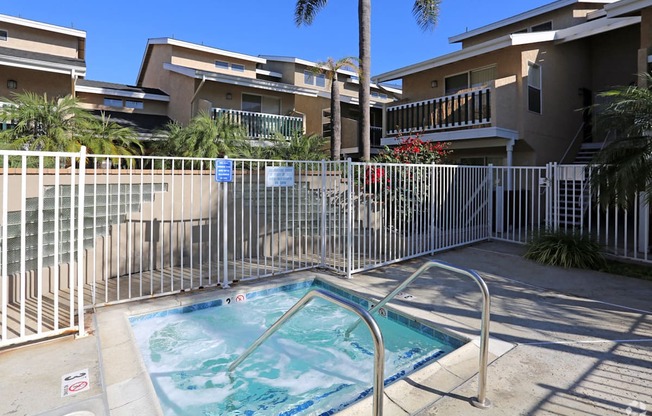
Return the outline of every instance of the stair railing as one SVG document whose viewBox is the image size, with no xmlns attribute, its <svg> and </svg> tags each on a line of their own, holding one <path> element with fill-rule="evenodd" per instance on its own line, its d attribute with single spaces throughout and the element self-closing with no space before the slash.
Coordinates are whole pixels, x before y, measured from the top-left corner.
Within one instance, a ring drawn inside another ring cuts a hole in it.
<svg viewBox="0 0 652 416">
<path fill-rule="evenodd" d="M 570 151 L 570 150 L 574 145 L 584 128 L 585 124 L 583 121 L 580 126 L 573 139 L 567 148 L 560 160 L 559 163 L 562 164 L 566 157 Z"/>
<path fill-rule="evenodd" d="M 384 357 L 385 353 L 383 337 L 379 327 L 370 313 L 359 305 L 341 297 L 324 291 L 319 289 L 313 289 L 307 293 L 292 307 L 286 312 L 255 341 L 250 346 L 245 352 L 241 355 L 227 368 L 230 373 L 282 326 L 286 322 L 310 302 L 313 298 L 318 297 L 328 301 L 346 309 L 358 315 L 362 321 L 366 324 L 371 333 L 374 344 L 374 365 L 373 398 L 373 410 L 372 414 L 375 416 L 382 416 L 383 410 L 384 368 Z"/>
</svg>

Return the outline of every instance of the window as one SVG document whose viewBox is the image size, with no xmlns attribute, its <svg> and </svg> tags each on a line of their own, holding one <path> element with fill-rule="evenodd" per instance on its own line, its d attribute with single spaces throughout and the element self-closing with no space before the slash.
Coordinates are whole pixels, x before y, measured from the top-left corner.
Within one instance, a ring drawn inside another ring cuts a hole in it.
<svg viewBox="0 0 652 416">
<path fill-rule="evenodd" d="M 496 78 L 495 72 L 496 68 L 495 66 L 491 66 L 485 68 L 474 70 L 470 72 L 470 79 L 471 77 L 470 83 L 471 87 L 476 87 L 484 85 Z"/>
<path fill-rule="evenodd" d="M 314 85 L 318 87 L 325 87 L 326 84 L 325 79 L 325 75 L 323 74 L 315 74 L 310 71 L 305 70 L 307 71 L 304 71 L 304 83 L 308 85 Z"/>
<path fill-rule="evenodd" d="M 528 110 L 537 113 L 541 113 L 542 102 L 541 85 L 541 69 L 540 65 L 533 63 L 529 63 L 528 74 Z"/>
<path fill-rule="evenodd" d="M 491 66 L 473 70 L 460 74 L 451 76 L 445 78 L 445 94 L 450 95 L 455 94 L 462 90 L 478 87 L 486 84 L 496 78 L 496 69 L 495 64 Z"/>
<path fill-rule="evenodd" d="M 375 92 L 377 91 L 372 91 L 371 94 L 372 97 L 383 99 L 387 99 L 388 98 L 387 94 L 383 93 Z"/>
<path fill-rule="evenodd" d="M 245 66 L 240 64 L 231 64 L 231 70 L 239 72 L 244 72 L 245 70 Z"/>
<path fill-rule="evenodd" d="M 115 107 L 123 107 L 123 102 L 121 99 L 109 98 L 104 98 L 104 106 Z"/>
<path fill-rule="evenodd" d="M 242 94 L 242 110 L 244 111 L 279 115 L 281 110 L 281 100 L 277 97 L 253 95 L 251 94 Z"/>
<path fill-rule="evenodd" d="M 215 61 L 215 66 L 218 68 L 228 70 L 229 68 L 229 63 L 224 61 Z"/>
<path fill-rule="evenodd" d="M 141 101 L 126 100 L 125 103 L 125 107 L 135 109 L 143 109 L 144 107 L 144 103 Z"/>
<path fill-rule="evenodd" d="M 448 95 L 454 94 L 461 90 L 469 88 L 468 79 L 468 73 L 461 73 L 463 74 L 456 75 L 449 77 L 445 78 L 445 94 Z"/>
<path fill-rule="evenodd" d="M 7 41 L 8 37 L 8 32 L 5 30 L 0 30 L 0 41 Z"/>
<path fill-rule="evenodd" d="M 262 112 L 262 98 L 261 96 L 246 94 L 242 94 L 242 110 L 250 112 L 258 112 L 258 113 Z"/>
<path fill-rule="evenodd" d="M 544 23 L 532 26 L 531 28 L 531 32 L 535 32 L 548 31 L 552 30 L 552 23 L 553 22 L 549 21 Z"/>
</svg>

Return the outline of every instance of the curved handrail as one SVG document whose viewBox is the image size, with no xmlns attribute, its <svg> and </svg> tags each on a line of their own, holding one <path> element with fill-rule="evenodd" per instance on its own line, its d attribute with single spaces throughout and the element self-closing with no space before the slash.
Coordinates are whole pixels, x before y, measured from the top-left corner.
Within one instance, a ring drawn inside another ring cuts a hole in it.
<svg viewBox="0 0 652 416">
<path fill-rule="evenodd" d="M 381 331 L 374 319 L 369 312 L 360 306 L 346 299 L 319 289 L 313 289 L 307 293 L 291 308 L 286 312 L 271 326 L 241 355 L 229 366 L 228 371 L 232 371 L 266 340 L 273 334 L 288 320 L 314 298 L 317 297 L 327 300 L 358 315 L 370 330 L 374 343 L 374 370 L 373 393 L 373 416 L 382 416 L 384 380 L 384 343 Z"/>
<path fill-rule="evenodd" d="M 440 268 L 465 275 L 473 279 L 478 285 L 482 293 L 483 303 L 481 321 L 481 338 L 479 360 L 479 371 L 478 396 L 472 400 L 472 404 L 476 407 L 481 408 L 487 408 L 491 407 L 491 403 L 486 397 L 488 350 L 489 327 L 490 321 L 490 297 L 487 285 L 481 277 L 474 271 L 453 266 L 444 262 L 435 260 L 426 263 L 400 284 L 390 293 L 373 307 L 369 312 L 371 314 L 375 313 L 413 281 L 428 270 L 434 267 Z M 345 334 L 348 336 L 358 325 L 360 321 L 356 321 L 353 325 L 348 328 Z"/>
</svg>

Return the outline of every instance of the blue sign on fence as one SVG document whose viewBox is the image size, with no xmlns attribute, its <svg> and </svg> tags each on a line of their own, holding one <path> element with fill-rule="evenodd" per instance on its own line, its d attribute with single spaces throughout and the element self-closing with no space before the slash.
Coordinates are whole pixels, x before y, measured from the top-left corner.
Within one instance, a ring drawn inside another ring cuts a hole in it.
<svg viewBox="0 0 652 416">
<path fill-rule="evenodd" d="M 223 183 L 228 182 L 233 182 L 233 161 L 228 159 L 215 159 L 215 181 Z"/>
</svg>

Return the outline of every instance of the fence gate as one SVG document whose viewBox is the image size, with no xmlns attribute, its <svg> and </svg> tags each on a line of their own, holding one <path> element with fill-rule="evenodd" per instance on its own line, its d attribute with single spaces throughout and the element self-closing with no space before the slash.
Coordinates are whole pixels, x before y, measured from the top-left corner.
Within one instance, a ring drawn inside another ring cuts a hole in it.
<svg viewBox="0 0 652 416">
<path fill-rule="evenodd" d="M 84 164 L 78 162 L 85 159 L 85 148 L 79 153 L 56 153 L 44 152 L 0 151 L 1 174 L 0 249 L 1 288 L 0 293 L 0 347 L 39 339 L 64 333 L 84 333 L 84 286 L 82 264 L 79 260 L 84 241 L 83 227 L 84 215 L 79 209 L 80 201 L 84 200 L 85 185 Z"/>
<path fill-rule="evenodd" d="M 349 248 L 348 257 L 350 272 L 357 272 L 454 247 L 487 239 L 490 235 L 490 222 L 492 206 L 491 181 L 491 167 L 351 163 L 349 171 L 349 196 L 346 212 L 350 213 L 350 224 L 347 244 Z"/>
<path fill-rule="evenodd" d="M 492 235 L 494 239 L 523 243 L 527 243 L 536 234 L 546 230 L 589 235 L 601 245 L 604 252 L 615 256 L 648 262 L 652 261 L 650 254 L 650 211 L 645 196 L 641 194 L 634 195 L 630 206 L 624 207 L 601 204 L 599 200 L 600 190 L 591 186 L 591 171 L 584 165 L 559 165 L 552 163 L 544 167 L 494 167 L 494 213 Z"/>
</svg>

